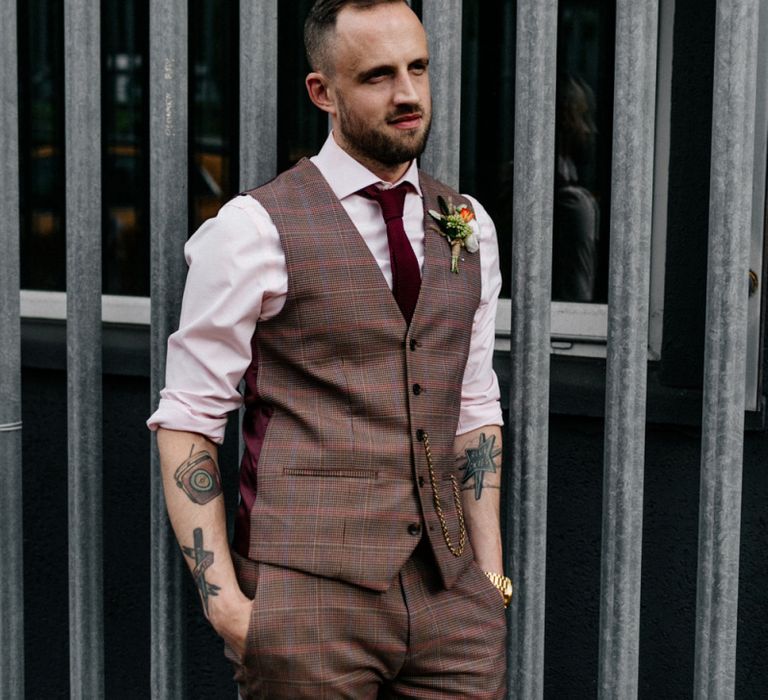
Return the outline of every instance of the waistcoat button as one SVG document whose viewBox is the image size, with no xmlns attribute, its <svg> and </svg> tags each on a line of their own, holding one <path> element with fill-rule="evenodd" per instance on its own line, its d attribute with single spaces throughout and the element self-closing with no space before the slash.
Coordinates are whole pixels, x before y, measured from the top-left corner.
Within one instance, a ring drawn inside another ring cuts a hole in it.
<svg viewBox="0 0 768 700">
<path fill-rule="evenodd" d="M 417 341 L 414 340 L 416 339 L 411 338 L 410 341 L 410 349 L 411 351 L 415 351 L 417 347 Z"/>
<path fill-rule="evenodd" d="M 417 523 L 410 523 L 407 528 L 408 534 L 413 536 L 417 536 L 421 534 L 421 525 Z"/>
<path fill-rule="evenodd" d="M 423 476 L 419 476 L 418 479 L 418 483 L 420 487 L 423 487 L 425 482 L 424 478 Z"/>
<path fill-rule="evenodd" d="M 424 437 L 425 434 L 423 429 L 417 429 L 416 433 L 416 437 L 418 441 L 423 441 Z"/>
<path fill-rule="evenodd" d="M 415 395 L 419 395 L 422 391 L 422 387 L 417 383 L 416 382 L 413 386 L 413 392 Z"/>
</svg>

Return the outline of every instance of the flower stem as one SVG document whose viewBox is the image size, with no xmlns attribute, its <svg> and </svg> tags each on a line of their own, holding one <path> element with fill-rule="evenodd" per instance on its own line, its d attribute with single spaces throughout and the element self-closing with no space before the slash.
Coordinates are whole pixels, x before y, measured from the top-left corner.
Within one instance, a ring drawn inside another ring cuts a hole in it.
<svg viewBox="0 0 768 700">
<path fill-rule="evenodd" d="M 460 251 L 462 246 L 460 240 L 454 240 L 451 244 L 451 272 L 458 274 L 458 264 Z"/>
</svg>

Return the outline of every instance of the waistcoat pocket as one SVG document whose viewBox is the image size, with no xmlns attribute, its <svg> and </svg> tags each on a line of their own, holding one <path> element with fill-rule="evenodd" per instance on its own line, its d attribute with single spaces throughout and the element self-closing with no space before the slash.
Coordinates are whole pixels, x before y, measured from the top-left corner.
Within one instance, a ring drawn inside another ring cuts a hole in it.
<svg viewBox="0 0 768 700">
<path fill-rule="evenodd" d="M 337 469 L 309 468 L 284 468 L 283 474 L 289 476 L 322 477 L 352 478 L 361 479 L 378 479 L 378 472 L 370 470 L 345 468 Z"/>
</svg>

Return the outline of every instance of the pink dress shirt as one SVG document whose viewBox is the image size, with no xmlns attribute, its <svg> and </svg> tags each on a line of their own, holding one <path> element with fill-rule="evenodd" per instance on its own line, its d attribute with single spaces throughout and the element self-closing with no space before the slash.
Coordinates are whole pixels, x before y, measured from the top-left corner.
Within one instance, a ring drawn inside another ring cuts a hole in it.
<svg viewBox="0 0 768 700">
<path fill-rule="evenodd" d="M 218 444 L 222 444 L 228 413 L 243 404 L 238 385 L 252 359 L 250 342 L 258 322 L 277 316 L 285 302 L 288 280 L 285 259 L 276 227 L 265 209 L 250 196 L 238 196 L 224 205 L 216 217 L 205 222 L 187 242 L 184 253 L 189 268 L 182 304 L 179 330 L 169 337 L 165 386 L 157 410 L 147 422 L 150 429 L 164 428 L 199 433 Z M 492 367 L 497 301 L 501 284 L 495 227 L 484 208 L 469 196 L 476 214 L 474 225 L 480 245 L 482 283 L 480 304 L 474 318 L 470 348 L 462 386 L 461 408 L 457 434 L 462 434 L 483 426 L 502 424 L 498 382 Z M 390 288 L 392 283 L 386 228 L 378 204 L 356 193 L 372 183 L 391 188 L 339 147 L 331 134 L 319 153 L 311 159 L 323 175 L 373 254 Z M 420 267 L 424 260 L 424 226 L 422 197 L 415 161 L 400 181 L 413 185 L 405 198 L 403 222 Z M 447 243 L 445 264 L 450 265 L 450 252 Z M 318 255 L 333 255 L 333 251 L 318 251 Z"/>
</svg>

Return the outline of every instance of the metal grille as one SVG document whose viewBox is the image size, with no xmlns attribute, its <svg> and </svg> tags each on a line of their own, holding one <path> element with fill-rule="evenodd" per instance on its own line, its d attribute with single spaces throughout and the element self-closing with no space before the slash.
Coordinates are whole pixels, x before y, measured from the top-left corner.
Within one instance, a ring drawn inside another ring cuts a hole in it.
<svg viewBox="0 0 768 700">
<path fill-rule="evenodd" d="M 749 229 L 751 222 L 758 0 L 718 0 L 709 240 L 709 272 L 699 530 L 695 692 L 697 698 L 733 697 L 735 679 Z M 632 698 L 638 695 L 639 581 L 641 576 L 643 469 L 658 3 L 618 0 L 599 665 L 596 671 L 600 698 Z M 512 259 L 511 366 L 509 438 L 510 467 L 506 474 L 507 568 L 517 585 L 510 613 L 509 698 L 543 698 L 549 345 L 557 0 L 518 0 L 514 136 L 515 137 L 514 246 Z M 103 697 L 104 662 L 101 576 L 101 198 L 99 4 L 92 0 L 65 0 L 71 697 Z M 0 0 L 0 697 L 24 697 L 16 0 Z M 156 396 L 164 381 L 166 336 L 176 328 L 185 273 L 182 248 L 187 236 L 188 166 L 188 4 L 182 0 L 150 2 L 152 394 Z M 240 0 L 240 185 L 264 181 L 275 173 L 277 132 L 277 0 Z M 183 697 L 182 563 L 167 520 L 156 451 L 152 449 L 152 697 Z M 445 181 L 456 186 L 459 180 L 460 101 L 454 76 L 460 74 L 462 1 L 422 0 L 424 22 L 432 38 L 434 101 L 445 108 L 438 112 L 424 166 Z"/>
</svg>

